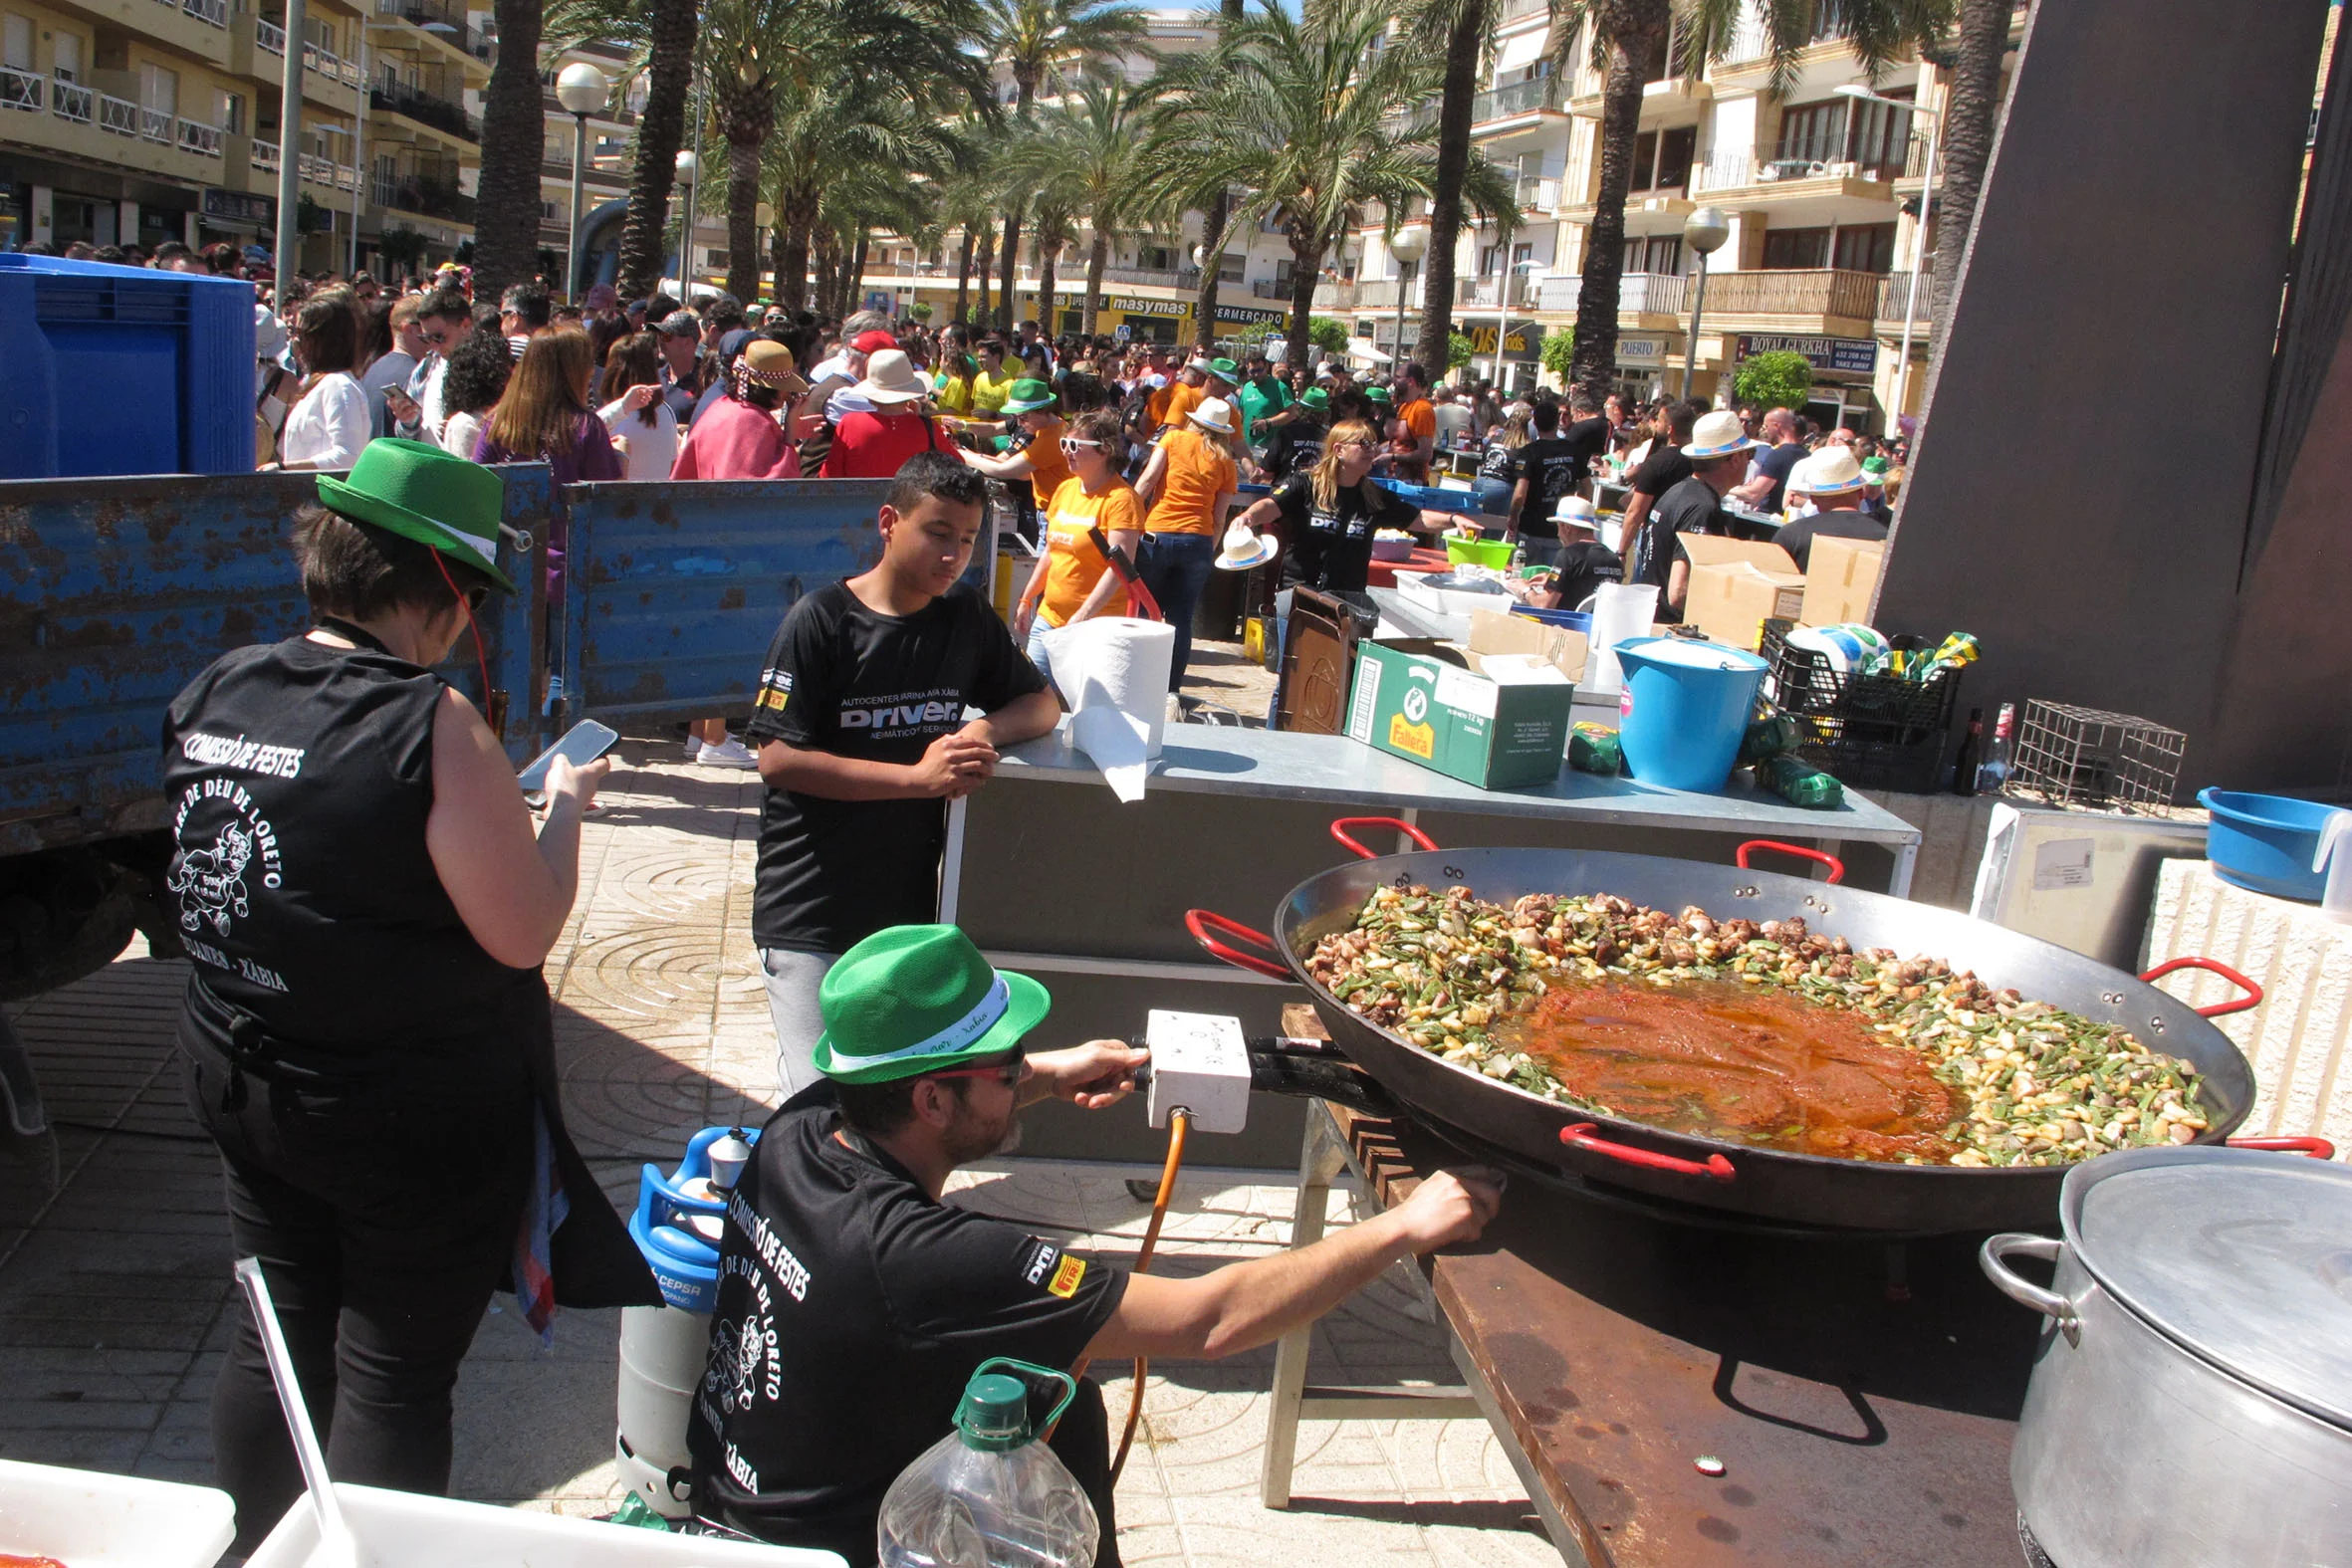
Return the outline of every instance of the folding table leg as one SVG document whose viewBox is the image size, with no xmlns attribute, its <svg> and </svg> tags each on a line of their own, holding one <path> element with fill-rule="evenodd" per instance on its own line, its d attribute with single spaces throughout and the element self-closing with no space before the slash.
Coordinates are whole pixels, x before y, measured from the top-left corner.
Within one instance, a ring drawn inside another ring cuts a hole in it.
<svg viewBox="0 0 2352 1568">
<path fill-rule="evenodd" d="M 1311 1324 L 1284 1336 L 1278 1343 L 1262 1482 L 1262 1502 L 1271 1509 L 1289 1506 L 1300 1409 L 1311 1340 Z M 1294 1248 L 1310 1245 L 1322 1235 L 1331 1184 L 1345 1165 L 1345 1148 L 1332 1125 L 1327 1110 L 1320 1101 L 1310 1103 L 1302 1146 L 1299 1187 L 1290 1245 Z"/>
</svg>

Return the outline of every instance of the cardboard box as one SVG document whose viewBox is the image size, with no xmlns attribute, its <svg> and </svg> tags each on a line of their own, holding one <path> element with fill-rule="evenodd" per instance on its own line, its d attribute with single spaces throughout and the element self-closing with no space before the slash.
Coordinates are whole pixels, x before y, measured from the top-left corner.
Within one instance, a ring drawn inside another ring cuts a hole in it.
<svg viewBox="0 0 2352 1568">
<path fill-rule="evenodd" d="M 1873 602 L 1885 560 L 1886 542 L 1816 536 L 1809 551 L 1801 624 L 1812 626 L 1870 622 Z"/>
<path fill-rule="evenodd" d="M 1426 639 L 1359 642 L 1347 732 L 1350 738 L 1483 788 L 1504 788 L 1552 781 L 1561 769 L 1575 688 L 1563 670 L 1541 654 L 1524 650 L 1482 649 Z"/>
<path fill-rule="evenodd" d="M 1468 650 L 1482 654 L 1530 654 L 1556 667 L 1571 681 L 1581 681 L 1590 643 L 1585 633 L 1544 623 L 1528 616 L 1481 609 L 1471 614 Z"/>
<path fill-rule="evenodd" d="M 1691 560 L 1690 580 L 1682 618 L 1718 643 L 1755 652 L 1761 643 L 1763 622 L 1769 618 L 1794 619 L 1803 612 L 1806 577 L 1796 570 L 1792 558 L 1773 544 L 1686 534 L 1678 539 Z"/>
</svg>

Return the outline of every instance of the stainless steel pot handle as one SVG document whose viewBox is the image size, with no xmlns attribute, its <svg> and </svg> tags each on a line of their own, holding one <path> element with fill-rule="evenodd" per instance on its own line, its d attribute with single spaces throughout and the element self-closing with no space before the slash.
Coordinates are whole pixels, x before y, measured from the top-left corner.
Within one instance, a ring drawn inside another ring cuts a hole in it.
<svg viewBox="0 0 2352 1568">
<path fill-rule="evenodd" d="M 2065 1250 L 2062 1240 L 2024 1232 L 2003 1232 L 1989 1236 L 1980 1249 L 1980 1265 L 1996 1287 L 2017 1302 L 2055 1320 L 2071 1346 L 2079 1343 L 2080 1319 L 2072 1301 L 2062 1295 L 2033 1284 L 2014 1273 L 2004 1264 L 2007 1255 L 2018 1254 L 2055 1263 Z"/>
</svg>

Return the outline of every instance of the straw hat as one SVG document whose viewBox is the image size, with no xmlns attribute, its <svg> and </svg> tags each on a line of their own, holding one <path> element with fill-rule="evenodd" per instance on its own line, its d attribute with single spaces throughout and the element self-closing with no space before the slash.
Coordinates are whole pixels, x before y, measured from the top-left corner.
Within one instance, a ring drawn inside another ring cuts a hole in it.
<svg viewBox="0 0 2352 1568">
<path fill-rule="evenodd" d="M 926 395 L 927 388 L 904 351 L 892 348 L 874 352 L 868 360 L 866 376 L 856 386 L 857 393 L 875 404 L 896 405 L 917 401 Z"/>
<path fill-rule="evenodd" d="M 1255 534 L 1237 518 L 1227 530 L 1220 553 L 1213 562 L 1216 568 L 1231 571 L 1246 571 L 1278 559 L 1283 552 L 1280 543 L 1272 536 Z"/>
<path fill-rule="evenodd" d="M 1190 410 L 1188 416 L 1190 420 L 1219 434 L 1230 435 L 1234 432 L 1231 405 L 1223 399 L 1209 399 Z"/>
<path fill-rule="evenodd" d="M 1850 449 L 1840 444 L 1822 448 L 1796 465 L 1787 482 L 1786 489 L 1816 496 L 1842 494 L 1862 490 L 1869 481 Z"/>
<path fill-rule="evenodd" d="M 755 339 L 744 347 L 740 362 L 742 375 L 749 381 L 779 389 L 789 397 L 796 397 L 808 391 L 807 382 L 796 372 L 794 357 L 789 347 L 781 343 L 765 339 Z"/>
<path fill-rule="evenodd" d="M 1592 503 L 1578 496 L 1568 495 L 1561 498 L 1552 517 L 1553 522 L 1580 528 L 1589 532 L 1596 530 L 1596 514 Z"/>
<path fill-rule="evenodd" d="M 1747 436 L 1739 415 L 1730 409 L 1709 412 L 1696 421 L 1691 442 L 1680 449 L 1685 457 L 1700 461 L 1723 457 L 1753 448 L 1760 444 Z"/>
</svg>

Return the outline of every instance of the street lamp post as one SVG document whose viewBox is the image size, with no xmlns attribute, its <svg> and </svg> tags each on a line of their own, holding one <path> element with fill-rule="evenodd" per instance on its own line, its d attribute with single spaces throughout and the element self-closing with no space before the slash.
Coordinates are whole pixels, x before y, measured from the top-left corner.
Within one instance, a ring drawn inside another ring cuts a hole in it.
<svg viewBox="0 0 2352 1568">
<path fill-rule="evenodd" d="M 581 259 L 579 253 L 588 114 L 608 107 L 611 83 L 599 69 L 585 62 L 575 62 L 560 73 L 556 90 L 560 105 L 575 115 L 576 125 L 565 280 L 567 297 L 577 300 L 582 291 L 580 285 Z"/>
<path fill-rule="evenodd" d="M 1906 410 L 1917 300 L 1925 254 L 1926 225 L 1934 192 L 1937 135 L 1942 112 L 1923 110 L 1908 102 L 1883 97 L 1858 84 L 1844 84 L 1836 90 L 1839 95 L 1858 101 L 1900 109 L 1914 117 L 1930 121 L 1926 139 L 1920 212 L 1916 222 L 1912 264 L 1907 282 L 1904 316 L 1889 430 L 1893 434 Z"/>
<path fill-rule="evenodd" d="M 1730 235 L 1728 219 L 1719 207 L 1707 206 L 1694 210 L 1685 221 L 1684 239 L 1698 257 L 1697 278 L 1690 331 L 1686 346 L 1686 361 L 1682 395 L 1686 400 L 1691 397 L 1696 365 L 1696 352 L 1708 271 L 1707 258 L 1726 243 Z"/>
<path fill-rule="evenodd" d="M 682 305 L 691 306 L 691 255 L 695 222 L 696 181 L 699 160 L 696 151 L 683 149 L 675 156 L 674 167 L 676 174 L 687 181 L 684 212 L 681 221 L 678 254 L 679 285 Z"/>
<path fill-rule="evenodd" d="M 1388 247 L 1398 266 L 1397 295 L 1393 340 L 1394 356 L 1391 365 L 1401 363 L 1405 355 L 1402 329 L 1409 283 L 1416 264 L 1426 252 L 1428 241 L 1426 232 L 1417 230 L 1401 231 L 1388 242 Z M 1442 373 L 1442 367 L 1434 373 Z"/>
</svg>

